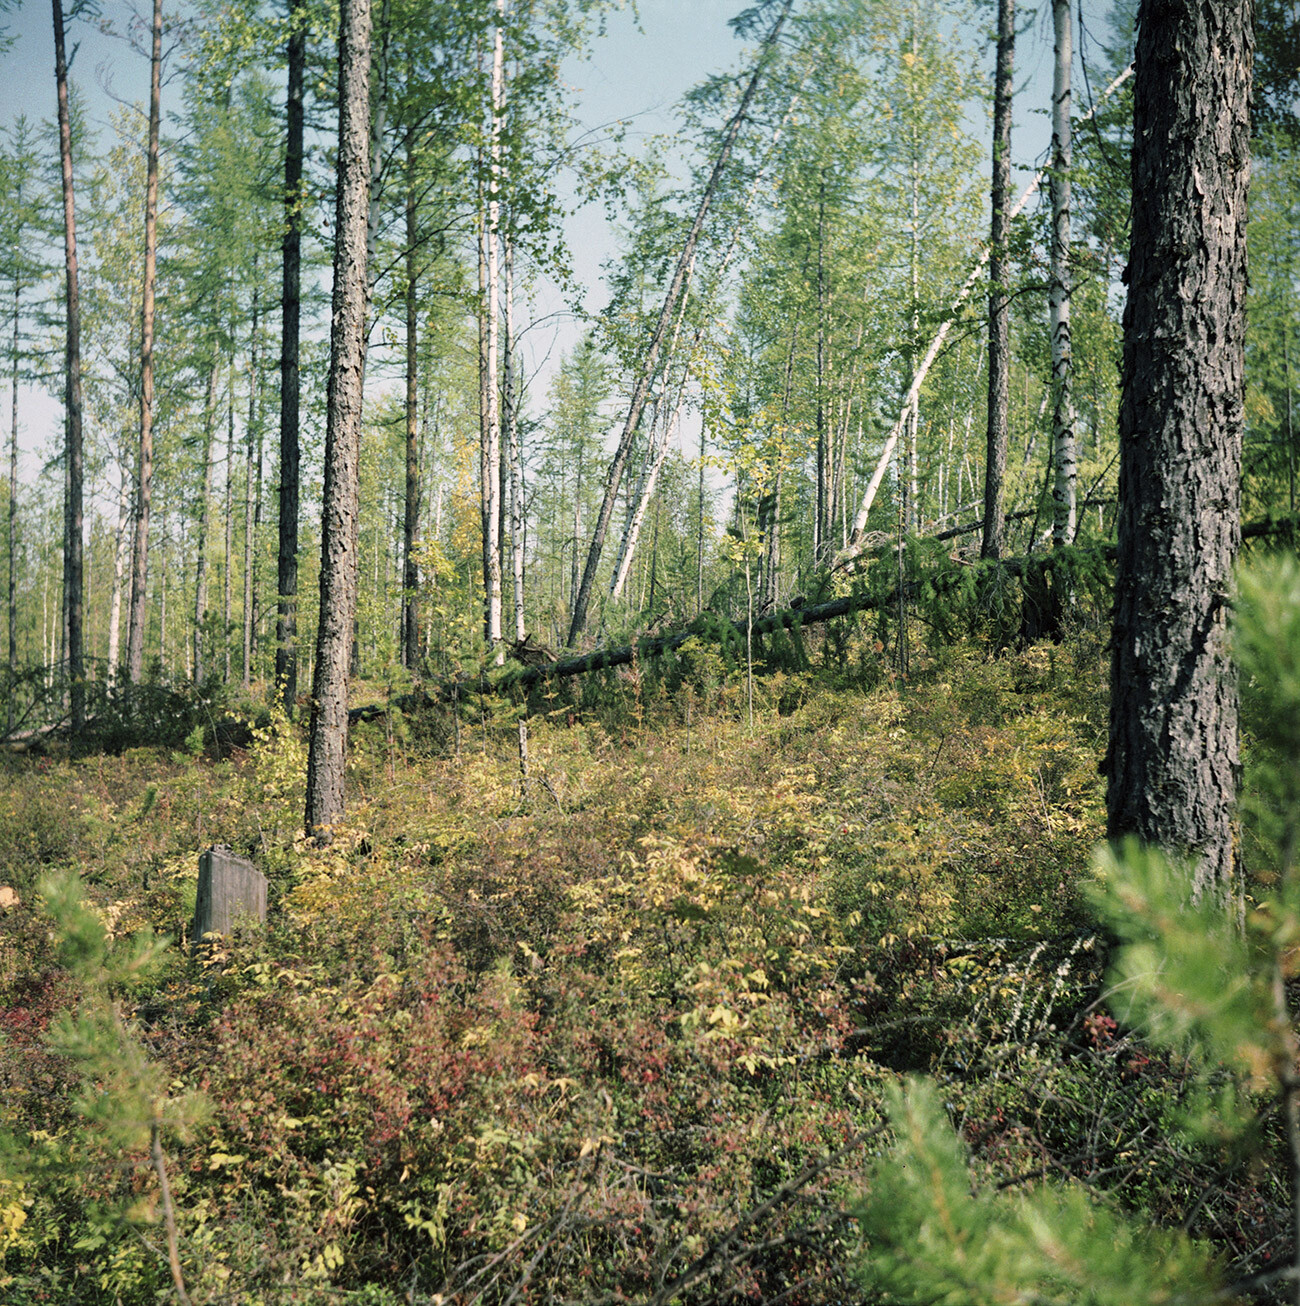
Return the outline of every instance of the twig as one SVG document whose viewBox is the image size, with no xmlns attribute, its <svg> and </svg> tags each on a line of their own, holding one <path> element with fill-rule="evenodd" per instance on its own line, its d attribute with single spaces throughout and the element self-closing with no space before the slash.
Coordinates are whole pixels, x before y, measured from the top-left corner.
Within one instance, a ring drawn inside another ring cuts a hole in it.
<svg viewBox="0 0 1300 1306">
<path fill-rule="evenodd" d="M 159 1181 L 171 1274 L 178 1299 L 183 1306 L 192 1306 L 184 1282 L 179 1255 L 175 1216 L 162 1148 L 159 1122 L 155 1119 L 151 1125 L 151 1150 L 153 1162 Z"/>
</svg>

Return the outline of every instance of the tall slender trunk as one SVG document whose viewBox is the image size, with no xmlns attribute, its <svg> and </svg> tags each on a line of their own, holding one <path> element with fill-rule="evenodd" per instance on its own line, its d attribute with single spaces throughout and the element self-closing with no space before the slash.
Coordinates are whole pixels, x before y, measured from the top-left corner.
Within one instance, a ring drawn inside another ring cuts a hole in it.
<svg viewBox="0 0 1300 1306">
<path fill-rule="evenodd" d="M 628 576 L 645 516 L 656 491 L 658 478 L 679 422 L 685 387 L 689 378 L 689 369 L 684 367 L 673 402 L 669 403 L 666 393 L 660 403 L 660 421 L 653 426 L 645 460 L 642 467 L 610 586 L 610 599 L 615 602 L 619 599 Z"/>
<path fill-rule="evenodd" d="M 202 456 L 202 485 L 198 533 L 196 547 L 196 562 L 192 648 L 192 674 L 196 683 L 202 681 L 205 669 L 204 649 L 206 640 L 208 561 L 207 546 L 213 473 L 212 449 L 214 440 L 215 400 L 217 367 L 215 357 L 209 367 L 204 414 Z"/>
<path fill-rule="evenodd" d="M 18 394 L 20 363 L 21 279 L 19 274 L 18 249 L 14 246 L 15 270 L 13 284 L 12 332 L 10 366 L 11 404 L 8 515 L 7 529 L 8 577 L 7 610 L 8 664 L 11 684 L 15 684 L 18 663 L 17 650 L 17 616 L 16 589 L 18 450 L 19 407 Z M 7 709 L 7 728 L 13 729 L 16 707 L 14 696 L 11 691 Z M 18 204 L 22 203 L 22 190 L 20 185 L 15 197 Z"/>
<path fill-rule="evenodd" d="M 150 103 L 147 152 L 144 271 L 142 288 L 140 437 L 136 484 L 136 517 L 132 569 L 132 596 L 128 636 L 127 670 L 131 684 L 138 684 L 143 675 L 153 463 L 155 300 L 160 118 L 162 15 L 161 0 L 154 0 L 152 29 Z"/>
<path fill-rule="evenodd" d="M 657 481 L 680 411 L 685 387 L 689 379 L 689 365 L 683 367 L 674 403 L 668 404 L 670 381 L 668 374 L 677 346 L 687 307 L 688 295 L 684 292 L 666 359 L 662 392 L 657 403 L 656 419 L 661 412 L 664 419 L 661 436 L 656 437 L 657 420 L 653 420 L 640 475 L 633 496 L 610 583 L 609 594 L 611 601 L 618 601 L 626 582 L 646 511 L 654 494 Z M 698 344 L 703 330 L 697 330 L 694 342 Z"/>
<path fill-rule="evenodd" d="M 312 702 L 305 808 L 306 831 L 317 842 L 328 842 L 331 829 L 344 814 L 344 777 L 348 719 L 347 678 L 353 644 L 358 578 L 358 479 L 368 291 L 367 248 L 369 208 L 370 0 L 341 0 L 339 46 L 339 132 L 330 372 L 328 385 L 319 617 Z"/>
<path fill-rule="evenodd" d="M 814 556 L 816 564 L 821 565 L 830 553 L 829 535 L 830 507 L 827 490 L 827 442 L 825 400 L 826 302 L 825 247 L 825 177 L 824 168 L 819 182 L 817 220 L 817 264 L 816 283 L 817 305 L 816 370 L 816 471 L 814 537 Z"/>
<path fill-rule="evenodd" d="M 489 166 L 483 234 L 482 274 L 483 285 L 483 375 L 481 393 L 485 409 L 482 425 L 481 463 L 485 610 L 485 638 L 495 657 L 501 657 L 502 622 L 501 479 L 501 426 L 499 380 L 499 320 L 501 141 L 504 88 L 504 28 L 505 0 L 496 0 L 491 85 Z"/>
<path fill-rule="evenodd" d="M 418 288 L 419 268 L 417 254 L 418 220 L 415 167 L 414 133 L 408 129 L 406 140 L 406 171 L 405 221 L 406 225 L 405 350 L 405 486 L 403 528 L 402 637 L 402 661 L 409 672 L 416 673 L 419 668 L 419 575 L 415 552 L 420 509 L 418 398 Z"/>
<path fill-rule="evenodd" d="M 252 675 L 255 592 L 256 524 L 255 487 L 255 463 L 260 472 L 259 442 L 260 428 L 259 392 L 260 372 L 260 304 L 257 271 L 257 255 L 255 251 L 253 261 L 254 280 L 251 311 L 249 398 L 247 423 L 244 498 L 244 528 L 242 640 L 243 667 L 242 682 L 245 689 L 250 688 Z"/>
<path fill-rule="evenodd" d="M 232 474 L 234 461 L 234 362 L 232 354 L 229 364 L 229 387 L 227 399 L 227 434 L 223 493 L 224 503 L 224 542 L 222 621 L 221 643 L 223 684 L 230 683 L 231 660 L 230 634 L 231 630 L 233 540 L 233 519 Z"/>
<path fill-rule="evenodd" d="M 577 439 L 577 456 L 575 460 L 574 498 L 572 526 L 569 585 L 569 601 L 572 616 L 579 585 L 578 549 L 582 531 L 582 491 L 585 457 L 585 439 L 580 433 Z"/>
<path fill-rule="evenodd" d="M 1139 14 L 1132 156 L 1132 226 L 1120 420 L 1121 454 L 1107 789 L 1108 836 L 1134 835 L 1191 859 L 1194 895 L 1240 910 L 1235 813 L 1238 764 L 1238 695 L 1230 647 L 1229 614 L 1240 528 L 1247 268 L 1246 232 L 1253 38 L 1250 1 L 1145 0 Z"/>
<path fill-rule="evenodd" d="M 909 246 L 911 309 L 910 318 L 910 336 L 907 349 L 907 370 L 909 377 L 914 371 L 914 352 L 919 334 L 920 190 L 921 154 L 916 124 L 912 121 L 909 159 L 910 169 L 910 221 Z M 920 506 L 918 500 L 919 469 L 918 465 L 919 391 L 912 398 L 907 425 L 907 502 L 906 529 L 916 533 L 920 523 Z M 918 56 L 915 16 L 913 11 L 911 42 L 914 62 Z"/>
<path fill-rule="evenodd" d="M 1072 43 L 1070 0 L 1053 0 L 1055 56 L 1051 193 L 1053 223 L 1050 278 L 1050 301 L 1053 399 L 1054 499 L 1053 543 L 1057 548 L 1074 542 L 1077 508 L 1077 449 L 1072 392 L 1071 291 L 1070 283 L 1072 142 L 1070 109 L 1071 99 Z"/>
<path fill-rule="evenodd" d="M 515 640 L 520 643 L 526 638 L 525 585 L 525 523 L 516 349 L 514 330 L 514 245 L 507 234 L 504 247 L 505 305 L 503 355 L 504 422 L 506 434 L 506 454 L 509 475 L 511 567 L 513 586 Z"/>
<path fill-rule="evenodd" d="M 697 498 L 696 580 L 697 596 L 697 614 L 703 611 L 704 542 L 705 536 L 705 472 L 707 453 L 707 423 L 701 422 L 700 447 L 698 465 Z"/>
<path fill-rule="evenodd" d="M 286 711 L 292 715 L 296 704 L 298 679 L 297 634 L 299 475 L 300 324 L 302 209 L 305 202 L 302 176 L 304 153 L 304 75 L 306 56 L 306 0 L 290 0 L 287 74 L 285 178 L 285 226 L 282 244 L 282 330 L 280 407 L 280 463 L 275 678 Z"/>
<path fill-rule="evenodd" d="M 760 81 L 772 57 L 794 0 L 784 0 L 776 19 L 763 42 L 754 69 L 741 96 L 740 104 L 724 131 L 722 144 L 682 249 L 635 384 L 628 411 L 606 479 L 605 488 L 573 612 L 567 643 L 572 647 L 586 630 L 587 612 L 608 529 L 635 434 L 658 364 L 668 330 L 685 285 L 704 223 L 730 158 L 741 126 L 746 117 Z M 702 591 L 702 523 L 699 587 Z"/>
<path fill-rule="evenodd" d="M 1003 490 L 1008 444 L 1009 382 L 1009 313 L 1007 249 L 1015 25 L 1015 0 L 999 0 L 992 154 L 990 288 L 988 313 L 989 355 L 988 405 L 982 558 L 1000 558 L 1004 545 Z"/>
<path fill-rule="evenodd" d="M 70 704 L 73 730 L 80 730 L 84 722 L 83 617 L 82 537 L 83 527 L 82 486 L 83 479 L 82 390 L 80 347 L 80 314 L 70 114 L 62 0 L 53 0 L 53 20 L 56 56 L 56 77 L 64 217 L 66 330 L 65 373 L 66 396 L 64 582 L 68 668 L 71 689 Z"/>
<path fill-rule="evenodd" d="M 1296 510 L 1297 499 L 1296 494 L 1296 448 L 1294 414 L 1294 394 L 1289 346 L 1290 326 L 1285 320 L 1282 325 L 1282 348 L 1286 394 L 1285 409 L 1285 421 L 1288 467 L 1289 510 L 1293 515 Z"/>
<path fill-rule="evenodd" d="M 123 468 L 119 487 L 118 520 L 114 538 L 114 556 L 113 579 L 110 603 L 106 679 L 107 686 L 111 689 L 117 685 L 119 669 L 122 601 L 125 581 L 131 519 L 130 506 L 131 501 L 126 470 Z"/>
<path fill-rule="evenodd" d="M 168 670 L 167 651 L 168 588 L 169 576 L 168 562 L 169 558 L 168 542 L 165 530 L 160 534 L 159 561 L 159 626 L 158 665 L 162 674 L 166 675 Z M 182 648 L 188 650 L 188 645 L 182 639 Z M 160 510 L 160 525 L 165 521 Z M 188 651 L 185 660 L 188 662 Z"/>
</svg>

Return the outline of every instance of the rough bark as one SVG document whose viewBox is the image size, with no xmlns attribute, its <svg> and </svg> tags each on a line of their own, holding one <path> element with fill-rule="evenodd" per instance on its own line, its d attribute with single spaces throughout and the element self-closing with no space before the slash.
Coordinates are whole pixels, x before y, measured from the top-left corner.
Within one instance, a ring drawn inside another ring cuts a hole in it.
<svg viewBox="0 0 1300 1306">
<path fill-rule="evenodd" d="M 1228 643 L 1227 611 L 1240 535 L 1240 465 L 1244 418 L 1244 360 L 1249 114 L 1253 44 L 1251 0 L 1146 0 L 1140 11 L 1135 84 L 1132 235 L 1125 314 L 1117 568 L 1107 805 L 1110 837 L 1132 834 L 1195 859 L 1194 890 L 1227 903 L 1235 891 L 1235 802 L 1238 765 L 1237 692 Z"/>
<path fill-rule="evenodd" d="M 304 137 L 304 75 L 306 56 L 306 23 L 305 0 L 290 0 L 287 63 L 285 182 L 285 225 L 282 243 L 282 327 L 280 409 L 280 461 L 275 678 L 286 711 L 291 714 L 296 706 L 298 673 L 297 656 L 298 528 L 299 496 L 300 299 Z"/>
<path fill-rule="evenodd" d="M 1077 455 L 1072 389 L 1071 288 L 1070 256 L 1071 244 L 1071 168 L 1072 164 L 1071 103 L 1072 43 L 1070 0 L 1053 0 L 1055 47 L 1051 197 L 1053 222 L 1050 275 L 1050 322 L 1052 361 L 1054 501 L 1053 543 L 1058 547 L 1072 544 L 1076 529 Z"/>
<path fill-rule="evenodd" d="M 344 813 L 344 781 L 347 732 L 347 683 L 357 597 L 358 476 L 367 311 L 367 247 L 370 169 L 369 99 L 371 14 L 369 0 L 342 0 L 338 58 L 340 102 L 330 369 L 328 387 L 319 620 L 309 742 L 305 822 L 308 835 L 323 843 Z"/>
<path fill-rule="evenodd" d="M 703 225 L 734 148 L 734 144 L 793 4 L 793 0 L 785 0 L 762 46 L 739 105 L 724 132 L 723 140 L 681 252 L 632 394 L 629 408 L 607 476 L 602 500 L 577 595 L 567 641 L 569 646 L 576 644 L 586 628 L 589 603 L 610 522 L 633 441 L 675 310 L 685 287 Z"/>
<path fill-rule="evenodd" d="M 74 733 L 84 723 L 83 612 L 82 602 L 83 586 L 83 447 L 82 424 L 83 404 L 80 347 L 80 313 L 70 112 L 62 0 L 52 0 L 56 59 L 56 81 L 64 214 L 66 334 L 65 365 L 66 408 L 64 574 L 67 648 L 71 717 Z"/>
<path fill-rule="evenodd" d="M 1002 497 L 1008 442 L 1009 381 L 1009 308 L 1006 240 L 1009 226 L 1007 207 L 1009 186 L 1015 27 L 1015 0 L 999 0 L 992 157 L 990 287 L 988 315 L 988 348 L 989 362 L 985 489 L 985 527 L 981 553 L 984 558 L 998 558 L 1003 550 L 1002 519 Z"/>
</svg>

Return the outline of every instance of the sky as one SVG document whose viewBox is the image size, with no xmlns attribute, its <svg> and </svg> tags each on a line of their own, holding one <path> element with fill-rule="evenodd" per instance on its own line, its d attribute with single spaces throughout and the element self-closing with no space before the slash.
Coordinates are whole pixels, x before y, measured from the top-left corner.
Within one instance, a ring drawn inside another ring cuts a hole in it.
<svg viewBox="0 0 1300 1306">
<path fill-rule="evenodd" d="M 629 124 L 631 140 L 671 135 L 677 126 L 673 107 L 686 91 L 712 72 L 737 66 L 746 48 L 729 29 L 728 20 L 743 6 L 742 0 L 638 0 L 636 18 L 626 9 L 609 17 L 605 36 L 596 42 L 589 58 L 569 60 L 562 73 L 575 91 L 578 118 L 589 128 L 620 119 Z M 52 27 L 49 7 L 29 1 L 7 17 L 12 46 L 0 58 L 0 123 L 9 124 L 20 112 L 37 121 L 55 118 Z M 1023 181 L 1048 148 L 1052 50 L 1050 7 L 1044 0 L 1030 6 L 1021 1 L 1022 32 L 1017 45 L 1017 119 L 1012 151 Z M 107 141 L 109 117 L 118 99 L 141 103 L 147 96 L 148 60 L 122 40 L 110 38 L 88 24 L 78 22 L 69 30 L 69 45 L 76 44 L 72 78 L 87 95 L 92 117 Z M 588 289 L 586 308 L 597 312 L 604 304 L 601 264 L 616 252 L 617 236 L 599 207 L 574 214 L 567 228 L 575 275 Z M 61 405 L 50 396 L 20 389 L 25 458 L 21 476 L 26 482 L 35 474 L 35 451 L 50 447 L 62 420 Z M 546 378 L 562 351 L 575 344 L 582 327 L 570 322 L 555 332 L 537 331 L 531 342 L 534 370 L 539 373 L 534 396 L 544 396 Z M 1083 0 L 1085 25 L 1098 34 L 1105 31 L 1104 15 L 1110 0 Z M 133 10 L 120 0 L 102 0 L 103 13 L 121 28 L 128 26 Z M 542 290 L 534 310 L 543 315 L 558 305 Z M 1084 49 L 1094 60 L 1098 53 L 1094 44 Z M 164 89 L 164 113 L 170 106 Z"/>
</svg>

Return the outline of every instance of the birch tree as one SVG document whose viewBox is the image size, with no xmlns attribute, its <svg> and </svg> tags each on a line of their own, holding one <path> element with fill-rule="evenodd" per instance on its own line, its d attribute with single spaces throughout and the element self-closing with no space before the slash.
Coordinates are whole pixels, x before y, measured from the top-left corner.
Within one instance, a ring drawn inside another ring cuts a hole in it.
<svg viewBox="0 0 1300 1306">
<path fill-rule="evenodd" d="M 1054 544 L 1059 547 L 1073 542 L 1076 525 L 1077 454 L 1072 393 L 1071 302 L 1071 186 L 1070 169 L 1072 164 L 1071 99 L 1072 41 L 1070 0 L 1053 0 L 1055 51 L 1052 115 L 1053 130 L 1051 185 L 1052 229 L 1050 277 L 1050 320 L 1052 363 L 1054 478 Z"/>
<path fill-rule="evenodd" d="M 1010 349 L 1007 250 L 1015 25 L 1015 0 L 999 0 L 993 125 L 988 328 L 988 404 L 982 557 L 999 558 L 1003 548 L 1003 481 L 1007 457 L 1008 435 Z"/>
<path fill-rule="evenodd" d="M 632 391 L 629 407 L 607 475 L 604 491 L 575 602 L 567 643 L 574 647 L 586 629 L 588 607 L 614 507 L 632 445 L 670 327 L 686 285 L 688 274 L 706 219 L 756 91 L 775 54 L 777 42 L 793 5 L 793 0 L 779 0 L 775 17 L 761 45 L 737 108 L 724 129 L 721 144 L 675 266 L 673 276 L 661 308 Z"/>
</svg>

